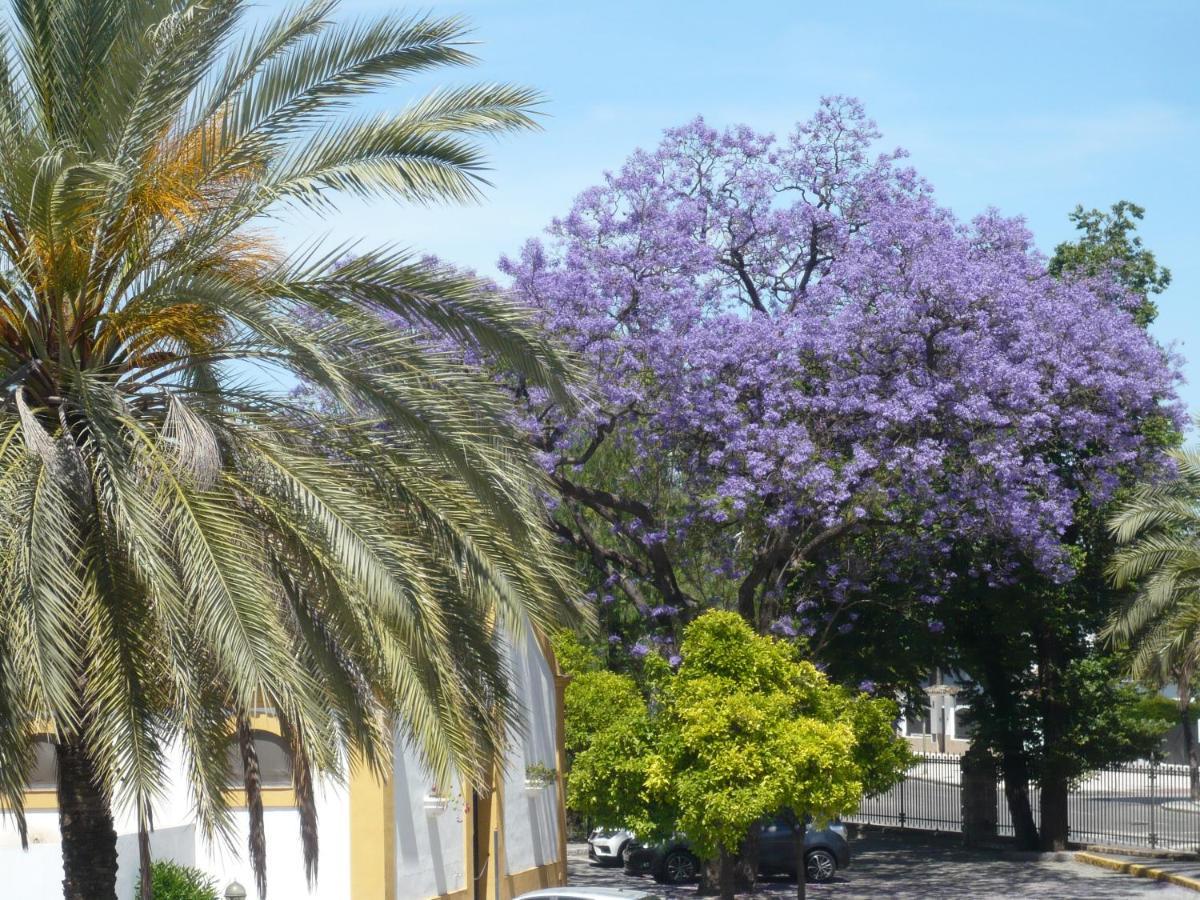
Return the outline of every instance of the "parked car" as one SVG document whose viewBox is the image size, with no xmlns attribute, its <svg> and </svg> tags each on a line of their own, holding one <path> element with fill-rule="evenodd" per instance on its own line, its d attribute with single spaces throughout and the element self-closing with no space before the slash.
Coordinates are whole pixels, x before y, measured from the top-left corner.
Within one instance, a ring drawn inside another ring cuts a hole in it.
<svg viewBox="0 0 1200 900">
<path fill-rule="evenodd" d="M 627 848 L 636 843 L 634 834 L 630 830 L 598 828 L 591 832 L 588 838 L 589 858 L 603 865 L 625 865 Z"/>
<path fill-rule="evenodd" d="M 662 900 L 656 895 L 636 890 L 601 887 L 573 886 L 563 886 L 538 889 L 521 895 L 515 900 Z"/>
<path fill-rule="evenodd" d="M 651 874 L 659 883 L 678 884 L 696 880 L 702 864 L 683 835 L 679 835 L 665 842 L 649 846 L 634 842 L 627 848 L 625 870 L 629 874 Z M 807 881 L 820 883 L 831 881 L 838 870 L 846 868 L 851 861 L 845 826 L 835 823 L 821 830 L 809 826 L 805 836 L 805 852 Z M 759 876 L 796 875 L 794 835 L 790 826 L 780 818 L 763 823 L 759 839 Z"/>
</svg>

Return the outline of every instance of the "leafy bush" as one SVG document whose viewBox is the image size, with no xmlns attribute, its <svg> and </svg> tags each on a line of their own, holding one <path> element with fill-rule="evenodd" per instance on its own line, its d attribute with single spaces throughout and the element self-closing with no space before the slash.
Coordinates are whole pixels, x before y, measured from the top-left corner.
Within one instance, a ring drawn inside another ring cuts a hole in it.
<svg viewBox="0 0 1200 900">
<path fill-rule="evenodd" d="M 152 897 L 156 900 L 220 900 L 215 881 L 200 870 L 168 861 L 154 861 L 151 868 Z"/>
</svg>

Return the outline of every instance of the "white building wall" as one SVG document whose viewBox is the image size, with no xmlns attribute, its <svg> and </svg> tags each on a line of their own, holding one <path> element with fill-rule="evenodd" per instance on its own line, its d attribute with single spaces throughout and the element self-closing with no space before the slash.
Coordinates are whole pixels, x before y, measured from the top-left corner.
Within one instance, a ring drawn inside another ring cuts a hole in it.
<svg viewBox="0 0 1200 900">
<path fill-rule="evenodd" d="M 504 872 L 512 875 L 558 862 L 559 828 L 556 784 L 537 791 L 525 791 L 525 770 L 528 765 L 556 766 L 556 695 L 553 673 L 532 635 L 511 649 L 515 693 L 524 710 L 524 727 L 513 737 L 512 750 L 503 770 Z M 418 900 L 462 890 L 471 885 L 466 844 L 470 808 L 458 785 L 452 786 L 450 808 L 438 815 L 427 815 L 423 800 L 434 784 L 416 756 L 400 739 L 394 768 L 396 900 Z M 265 813 L 269 897 L 291 900 L 347 900 L 350 896 L 350 805 L 346 788 L 326 784 L 317 790 L 320 855 L 318 886 L 310 892 L 305 881 L 297 812 L 292 809 L 266 808 Z M 195 827 L 181 752 L 172 750 L 166 771 L 174 773 L 155 808 L 152 850 L 156 856 L 195 866 L 216 879 L 221 891 L 232 879 L 241 882 L 254 897 L 253 878 L 246 854 L 247 815 L 243 810 L 235 811 L 231 846 L 207 846 Z M 62 874 L 57 811 L 29 811 L 30 851 L 22 851 L 11 819 L 0 817 L 0 868 L 7 880 L 0 884 L 0 900 L 43 900 L 60 895 Z M 118 900 L 132 900 L 137 877 L 136 820 L 130 812 L 118 812 L 119 855 Z"/>
<path fill-rule="evenodd" d="M 465 845 L 468 804 L 459 784 L 438 788 L 451 799 L 447 809 L 437 814 L 424 810 L 424 799 L 436 785 L 415 750 L 403 744 L 403 736 L 397 736 L 397 750 L 393 770 L 395 825 L 396 900 L 420 900 L 460 890 L 467 886 Z"/>
<path fill-rule="evenodd" d="M 531 636 L 513 648 L 512 666 L 514 671 L 516 695 L 521 699 L 524 710 L 523 730 L 513 741 L 513 751 L 506 763 L 504 775 L 503 814 L 506 872 L 513 874 L 558 861 L 558 840 L 557 786 L 553 784 L 536 791 L 525 790 L 525 771 L 527 766 L 540 765 L 550 768 L 556 767 L 556 696 L 553 674 L 535 639 Z"/>
<path fill-rule="evenodd" d="M 264 816 L 267 850 L 268 896 L 300 900 L 347 900 L 350 893 L 349 809 L 346 790 L 338 785 L 318 787 L 317 798 L 320 855 L 318 885 L 311 893 L 306 886 L 299 834 L 299 816 L 294 809 L 265 809 Z M 196 830 L 187 790 L 181 753 L 173 748 L 167 770 L 173 773 L 154 812 L 155 831 L 151 835 L 152 856 L 196 867 L 215 878 L 222 892 L 231 879 L 240 881 L 253 896 L 253 876 L 246 856 L 248 817 L 244 810 L 235 810 L 232 849 L 220 845 L 208 846 Z M 0 820 L 0 870 L 11 875 L 10 885 L 0 888 L 0 898 L 15 900 L 43 900 L 61 895 L 62 863 L 57 811 L 32 811 L 27 814 L 31 849 L 20 850 L 19 838 L 11 818 Z M 119 811 L 115 822 L 118 834 L 118 900 L 133 900 L 138 876 L 136 818 L 128 811 Z"/>
<path fill-rule="evenodd" d="M 24 851 L 18 846 L 5 846 L 0 849 L 0 868 L 3 872 L 3 888 L 0 895 L 13 900 L 44 900 L 61 896 L 63 875 L 61 851 L 57 843 L 31 844 L 28 851 Z"/>
</svg>

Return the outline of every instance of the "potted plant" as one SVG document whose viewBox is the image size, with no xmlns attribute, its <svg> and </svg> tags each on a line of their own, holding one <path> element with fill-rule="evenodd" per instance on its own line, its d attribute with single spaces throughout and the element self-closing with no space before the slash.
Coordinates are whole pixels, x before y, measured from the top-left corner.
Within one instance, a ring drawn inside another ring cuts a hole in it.
<svg viewBox="0 0 1200 900">
<path fill-rule="evenodd" d="M 525 772 L 525 790 L 531 792 L 541 791 L 556 781 L 557 773 L 556 769 L 537 763 L 526 765 Z"/>
<path fill-rule="evenodd" d="M 450 798 L 435 784 L 424 798 L 423 805 L 426 815 L 431 816 L 440 815 L 445 812 L 448 807 Z"/>
</svg>

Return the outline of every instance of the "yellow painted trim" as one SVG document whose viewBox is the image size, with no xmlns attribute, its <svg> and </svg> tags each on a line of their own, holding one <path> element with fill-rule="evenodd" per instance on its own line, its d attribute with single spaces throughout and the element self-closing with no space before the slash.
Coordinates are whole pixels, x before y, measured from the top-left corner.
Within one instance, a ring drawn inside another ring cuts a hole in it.
<svg viewBox="0 0 1200 900">
<path fill-rule="evenodd" d="M 296 808 L 298 805 L 294 789 L 290 787 L 263 787 L 260 792 L 263 808 Z M 225 802 L 232 808 L 245 808 L 248 804 L 244 789 L 231 788 L 224 791 Z"/>
<path fill-rule="evenodd" d="M 1077 852 L 1074 857 L 1076 861 L 1097 867 L 1138 877 L 1166 882 L 1200 892 L 1200 880 L 1154 867 L 1111 858 L 1088 852 Z"/>
<path fill-rule="evenodd" d="M 26 811 L 53 811 L 58 809 L 56 789 L 36 789 L 24 791 L 23 805 Z M 7 804 L 0 801 L 0 809 L 7 809 Z"/>
<path fill-rule="evenodd" d="M 252 731 L 260 731 L 267 732 L 282 737 L 282 731 L 277 716 L 261 713 L 250 715 L 249 722 Z"/>
<path fill-rule="evenodd" d="M 396 897 L 395 824 L 394 789 L 389 779 L 380 779 L 365 766 L 358 764 L 352 766 L 349 785 L 350 839 L 350 900 L 392 900 Z"/>
<path fill-rule="evenodd" d="M 488 829 L 486 840 L 487 865 L 485 875 L 486 879 L 484 896 L 485 900 L 507 900 L 513 895 L 505 893 L 506 879 L 505 862 L 507 858 L 503 812 L 504 779 L 503 760 L 496 760 L 492 773 L 492 789 L 488 797 L 489 808 Z M 500 875 L 499 884 L 500 896 L 497 896 L 497 870 Z"/>
<path fill-rule="evenodd" d="M 552 862 L 539 867 L 508 875 L 504 878 L 505 898 L 512 898 L 529 891 L 541 888 L 560 886 L 566 882 L 559 879 L 559 866 L 557 862 Z"/>
</svg>

